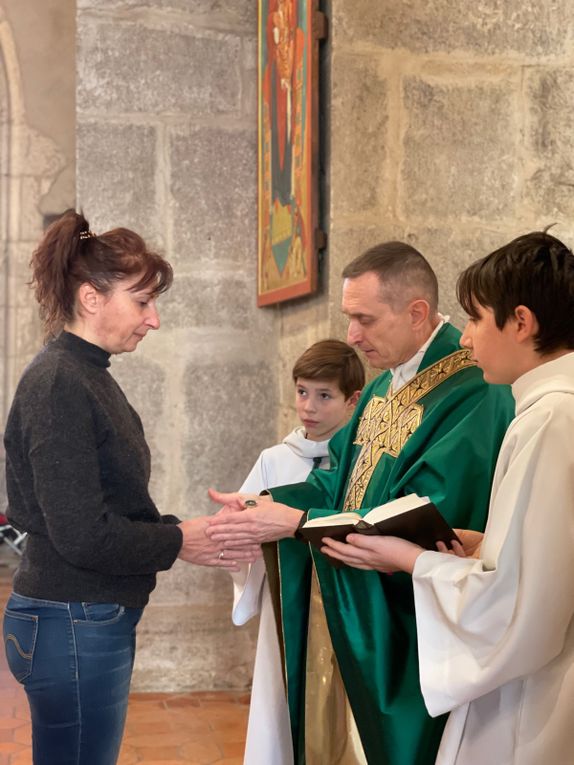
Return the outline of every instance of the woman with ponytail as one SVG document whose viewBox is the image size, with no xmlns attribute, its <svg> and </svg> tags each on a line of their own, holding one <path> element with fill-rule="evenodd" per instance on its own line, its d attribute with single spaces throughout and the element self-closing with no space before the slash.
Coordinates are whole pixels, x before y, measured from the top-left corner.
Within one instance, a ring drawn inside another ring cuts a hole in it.
<svg viewBox="0 0 574 765">
<path fill-rule="evenodd" d="M 149 251 L 141 237 L 123 227 L 95 236 L 83 215 L 68 211 L 49 228 L 31 260 L 32 280 L 48 342 L 24 372 L 13 401 L 5 432 L 8 514 L 12 526 L 28 533 L 28 541 L 4 616 L 4 639 L 9 668 L 25 688 L 31 709 L 34 765 L 115 765 L 123 732 L 135 647 L 135 629 L 156 581 L 156 572 L 169 569 L 178 557 L 196 563 L 236 569 L 236 560 L 252 559 L 250 552 L 224 551 L 204 535 L 207 518 L 182 521 L 159 513 L 148 492 L 150 457 L 140 418 L 108 371 L 111 355 L 133 351 L 149 331 L 160 327 L 156 298 L 172 284 L 172 267 L 159 255 Z"/>
</svg>

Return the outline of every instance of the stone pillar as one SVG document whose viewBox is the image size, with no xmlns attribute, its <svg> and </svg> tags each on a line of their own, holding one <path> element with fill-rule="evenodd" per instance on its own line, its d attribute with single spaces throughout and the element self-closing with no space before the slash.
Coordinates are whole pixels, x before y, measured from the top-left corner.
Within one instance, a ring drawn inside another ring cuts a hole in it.
<svg viewBox="0 0 574 765">
<path fill-rule="evenodd" d="M 274 443 L 277 388 L 274 312 L 256 309 L 256 5 L 250 0 L 230 0 L 225 4 L 204 0 L 78 0 L 77 74 L 78 134 L 78 199 L 95 232 L 120 224 L 134 229 L 165 253 L 175 268 L 174 288 L 159 301 L 162 327 L 133 354 L 113 360 L 112 370 L 143 419 L 153 455 L 153 495 L 161 511 L 187 518 L 212 511 L 205 492 L 210 485 L 233 491 L 240 485 L 262 448 Z M 237 630 L 230 623 L 231 581 L 225 573 L 177 562 L 171 572 L 162 575 L 140 629 L 134 687 L 140 690 L 245 687 L 250 679 L 253 656 L 253 627 Z"/>
<path fill-rule="evenodd" d="M 0 270 L 0 309 L 2 313 L 2 330 L 0 334 L 0 359 L 2 379 L 1 427 L 22 369 L 41 345 L 42 335 L 37 316 L 37 308 L 27 284 L 30 277 L 28 265 L 32 251 L 41 235 L 45 216 L 74 205 L 75 195 L 74 163 L 74 52 L 75 0 L 49 0 L 33 6 L 16 0 L 0 0 L 0 251 L 3 255 Z"/>
</svg>

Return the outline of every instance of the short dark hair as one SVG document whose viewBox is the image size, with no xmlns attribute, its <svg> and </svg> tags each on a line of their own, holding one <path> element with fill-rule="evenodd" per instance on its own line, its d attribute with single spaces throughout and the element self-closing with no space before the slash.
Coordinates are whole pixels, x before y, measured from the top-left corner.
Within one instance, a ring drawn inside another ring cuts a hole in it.
<svg viewBox="0 0 574 765">
<path fill-rule="evenodd" d="M 438 306 L 438 283 L 436 275 L 428 262 L 420 252 L 410 245 L 399 241 L 390 241 L 373 246 L 348 264 L 343 270 L 341 277 L 351 279 L 356 278 L 368 272 L 376 273 L 384 290 L 382 294 L 383 301 L 388 303 L 393 307 L 404 302 L 404 297 L 397 291 L 397 287 L 415 289 L 419 295 L 428 301 L 432 314 L 436 313 Z"/>
<path fill-rule="evenodd" d="M 49 226 L 31 259 L 32 277 L 31 283 L 34 288 L 45 330 L 46 337 L 57 335 L 65 323 L 73 319 L 77 289 L 83 283 L 89 283 L 100 292 L 108 293 L 118 281 L 131 276 L 141 275 L 136 284 L 131 288 L 134 292 L 149 288 L 155 296 L 166 291 L 172 283 L 173 275 L 171 266 L 162 256 L 150 250 L 138 234 L 126 228 L 119 228 L 97 235 L 90 231 L 89 223 L 83 214 L 70 209 Z"/>
<path fill-rule="evenodd" d="M 473 318 L 478 318 L 478 305 L 492 309 L 497 327 L 501 330 L 519 305 L 527 306 L 535 315 L 540 329 L 535 338 L 535 350 L 543 355 L 564 348 L 574 348 L 574 255 L 566 245 L 545 231 L 535 231 L 519 237 L 472 264 L 457 279 L 457 298 L 466 313 Z"/>
<path fill-rule="evenodd" d="M 354 349 L 344 342 L 334 339 L 326 339 L 315 343 L 306 350 L 296 361 L 292 371 L 293 381 L 297 382 L 298 378 L 317 380 L 331 381 L 336 382 L 347 400 L 356 390 L 362 390 L 365 384 L 365 371 L 362 363 Z"/>
</svg>

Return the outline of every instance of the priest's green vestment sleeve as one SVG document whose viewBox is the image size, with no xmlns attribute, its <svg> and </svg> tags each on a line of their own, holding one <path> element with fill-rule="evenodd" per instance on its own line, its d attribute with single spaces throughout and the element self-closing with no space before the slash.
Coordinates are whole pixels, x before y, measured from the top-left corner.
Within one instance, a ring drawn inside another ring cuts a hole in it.
<svg viewBox="0 0 574 765">
<path fill-rule="evenodd" d="M 416 378 L 393 395 L 389 391 L 391 372 L 384 372 L 365 389 L 351 422 L 330 440 L 331 470 L 314 470 L 305 483 L 270 489 L 274 500 L 307 511 L 310 517 L 324 516 L 347 510 L 366 511 L 411 492 L 430 497 L 452 527 L 484 530 L 491 482 L 499 448 L 515 409 L 509 388 L 484 384 L 481 372 L 459 348 L 460 332 L 445 323 L 426 352 Z M 419 685 L 415 616 L 411 576 L 400 573 L 391 576 L 347 567 L 335 568 L 321 552 L 302 542 L 286 539 L 277 544 L 281 620 L 286 682 L 297 764 L 303 765 L 306 649 L 311 572 L 315 567 L 332 644 L 369 765 L 433 765 L 446 718 L 430 718 L 425 708 Z"/>
</svg>

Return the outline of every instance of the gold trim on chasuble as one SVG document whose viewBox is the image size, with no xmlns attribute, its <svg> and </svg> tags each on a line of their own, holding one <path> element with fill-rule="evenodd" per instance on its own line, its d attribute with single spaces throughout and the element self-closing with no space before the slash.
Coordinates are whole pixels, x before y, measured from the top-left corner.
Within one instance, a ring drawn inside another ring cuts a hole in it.
<svg viewBox="0 0 574 765">
<path fill-rule="evenodd" d="M 397 457 L 410 437 L 421 424 L 424 408 L 418 401 L 443 382 L 461 369 L 475 365 L 468 350 L 460 350 L 442 359 L 419 373 L 394 394 L 388 392 L 385 397 L 375 396 L 368 403 L 361 417 L 354 443 L 362 447 L 352 472 L 343 508 L 344 512 L 360 508 L 370 481 L 380 459 L 384 453 Z"/>
<path fill-rule="evenodd" d="M 367 762 L 333 649 L 327 623 L 317 574 L 313 566 L 310 604 L 306 675 L 305 715 L 306 765 L 366 765 Z M 380 459 L 385 452 L 396 457 L 421 423 L 424 409 L 418 402 L 432 390 L 461 369 L 475 365 L 468 350 L 460 350 L 442 359 L 418 374 L 394 394 L 389 393 L 384 397 L 374 396 L 365 408 L 358 427 L 355 444 L 362 446 L 350 479 L 343 511 L 353 510 L 360 507 L 369 483 Z"/>
</svg>

